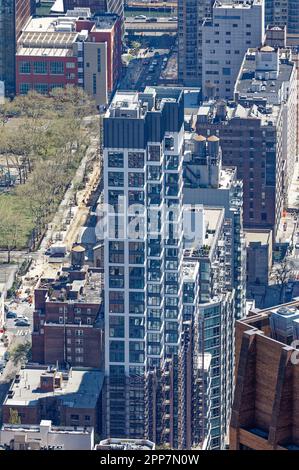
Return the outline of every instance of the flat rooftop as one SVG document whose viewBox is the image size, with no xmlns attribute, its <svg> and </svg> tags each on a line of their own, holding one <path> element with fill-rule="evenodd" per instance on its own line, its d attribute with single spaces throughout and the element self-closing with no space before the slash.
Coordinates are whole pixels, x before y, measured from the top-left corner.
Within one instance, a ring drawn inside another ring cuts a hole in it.
<svg viewBox="0 0 299 470">
<path fill-rule="evenodd" d="M 195 262 L 185 261 L 183 264 L 183 282 L 195 282 L 199 267 L 198 262 L 194 261 Z"/>
<path fill-rule="evenodd" d="M 155 444 L 149 440 L 141 439 L 123 439 L 111 438 L 102 441 L 95 446 L 95 450 L 151 450 L 155 450 Z"/>
<path fill-rule="evenodd" d="M 257 68 L 257 55 L 259 51 L 258 49 L 249 49 L 247 52 L 239 75 L 239 79 L 236 83 L 235 90 L 239 95 L 239 100 L 249 100 L 255 101 L 268 99 L 269 103 L 280 104 L 284 99 L 284 92 L 283 88 L 284 84 L 290 81 L 294 68 L 294 63 L 289 60 L 288 51 L 281 50 L 278 52 L 271 48 L 269 48 L 268 54 L 279 55 L 279 72 L 277 78 L 261 79 L 257 79 L 256 74 L 260 74 Z M 267 52 L 262 47 L 261 51 Z"/>
<path fill-rule="evenodd" d="M 20 370 L 19 378 L 14 381 L 10 388 L 3 405 L 12 406 L 35 406 L 38 401 L 50 397 L 58 399 L 66 406 L 73 408 L 95 408 L 97 401 L 103 385 L 104 377 L 104 373 L 99 370 L 93 369 L 86 369 L 72 368 L 68 374 L 68 379 L 62 381 L 62 387 L 49 391 L 45 391 L 40 388 L 40 380 L 42 374 L 48 374 L 47 367 L 33 368 L 27 368 Z"/>
<path fill-rule="evenodd" d="M 219 189 L 230 189 L 233 183 L 236 179 L 236 168 L 234 167 L 224 167 L 221 169 L 220 176 L 219 185 Z"/>
<path fill-rule="evenodd" d="M 263 245 L 268 245 L 272 243 L 272 235 L 271 230 L 256 230 L 258 231 L 244 229 L 244 233 L 247 246 L 250 243 L 259 242 Z"/>
<path fill-rule="evenodd" d="M 36 47 L 38 48 L 32 47 L 20 47 L 15 55 L 19 56 L 23 56 L 21 57 L 27 56 L 46 57 L 66 57 L 73 56 L 73 52 L 71 48 L 44 48 Z"/>
<path fill-rule="evenodd" d="M 183 93 L 182 89 L 177 87 L 146 87 L 144 92 L 131 92 L 117 91 L 106 113 L 105 117 L 122 118 L 126 117 L 129 118 L 141 118 L 145 117 L 148 111 L 160 111 L 166 102 L 178 102 L 178 101 Z"/>
<path fill-rule="evenodd" d="M 67 426 L 52 426 L 51 420 L 42 420 L 40 425 L 29 425 L 19 424 L 21 425 L 4 424 L 0 430 L 3 431 L 14 432 L 18 434 L 35 433 L 39 434 L 41 430 L 41 426 L 48 426 L 48 433 L 59 434 L 81 435 L 83 434 L 88 435 L 93 433 L 93 427 Z"/>
<path fill-rule="evenodd" d="M 231 3 L 227 3 L 222 1 L 217 0 L 214 5 L 214 9 L 226 10 L 226 9 L 230 10 L 241 9 L 248 9 L 252 8 L 252 6 L 260 5 L 261 6 L 263 2 L 263 0 L 253 0 L 245 2 L 237 1 L 231 1 Z"/>
<path fill-rule="evenodd" d="M 103 274 L 97 271 L 89 270 L 86 266 L 80 269 L 74 268 L 67 266 L 58 271 L 54 269 L 50 269 L 45 273 L 43 274 L 37 287 L 39 289 L 46 289 L 49 291 L 47 301 L 52 302 L 67 302 L 72 301 L 75 303 L 80 303 L 101 304 L 101 296 L 103 289 Z"/>
<path fill-rule="evenodd" d="M 209 207 L 204 206 L 204 211 L 205 233 L 205 237 L 203 241 L 203 246 L 196 246 L 184 250 L 184 255 L 185 261 L 189 261 L 191 259 L 196 259 L 209 257 L 213 251 L 217 241 L 216 234 L 222 221 L 224 217 L 225 208 Z M 195 211 L 197 210 L 195 207 Z"/>
</svg>

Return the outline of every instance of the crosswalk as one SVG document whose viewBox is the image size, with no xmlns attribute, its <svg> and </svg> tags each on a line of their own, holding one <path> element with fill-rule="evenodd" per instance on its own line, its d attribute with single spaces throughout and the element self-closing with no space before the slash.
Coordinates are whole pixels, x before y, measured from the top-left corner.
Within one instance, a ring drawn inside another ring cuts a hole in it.
<svg viewBox="0 0 299 470">
<path fill-rule="evenodd" d="M 28 333 L 28 331 L 26 330 L 17 330 L 15 334 L 17 336 L 26 336 Z"/>
</svg>

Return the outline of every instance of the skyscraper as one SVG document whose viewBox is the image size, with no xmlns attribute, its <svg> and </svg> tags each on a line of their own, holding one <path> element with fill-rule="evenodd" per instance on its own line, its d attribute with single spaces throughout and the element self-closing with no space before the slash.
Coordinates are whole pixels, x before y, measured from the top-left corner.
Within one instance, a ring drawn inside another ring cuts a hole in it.
<svg viewBox="0 0 299 470">
<path fill-rule="evenodd" d="M 160 361 L 177 352 L 179 325 L 182 307 L 180 293 L 181 287 L 181 266 L 183 253 L 182 206 L 182 159 L 184 128 L 184 115 L 183 92 L 177 88 L 147 88 L 144 93 L 116 93 L 104 120 L 104 200 L 109 206 L 108 235 L 104 236 L 105 258 L 105 322 L 107 326 L 105 337 L 105 363 L 106 383 L 105 394 L 106 416 L 106 435 L 140 437 L 144 435 L 144 377 L 147 370 L 160 366 Z M 138 232 L 138 237 L 130 230 L 124 234 L 125 228 L 132 229 L 132 223 Z M 147 221 L 151 211 L 155 213 L 149 225 Z M 125 199 L 121 209 L 121 197 Z"/>
<path fill-rule="evenodd" d="M 15 92 L 15 57 L 17 40 L 20 36 L 23 27 L 30 17 L 34 10 L 34 3 L 30 0 L 0 0 L 0 70 L 0 81 L 4 81 L 5 87 L 5 94 L 8 96 L 13 96 Z"/>
<path fill-rule="evenodd" d="M 211 19 L 205 19 L 202 28 L 202 94 L 204 99 L 214 98 L 221 99 L 233 99 L 235 82 L 237 78 L 244 55 L 248 48 L 253 47 L 259 47 L 263 42 L 265 30 L 264 23 L 264 0 L 252 0 L 250 1 L 223 1 L 225 2 L 216 1 L 213 5 Z"/>
<path fill-rule="evenodd" d="M 183 85 L 200 87 L 202 79 L 202 25 L 204 18 L 211 16 L 211 7 L 213 3 L 213 0 L 178 0 L 178 76 L 179 80 Z"/>
<path fill-rule="evenodd" d="M 299 34 L 299 8 L 297 0 L 265 0 L 265 15 L 266 25 L 277 26 L 287 26 L 287 32 L 291 34 Z"/>
</svg>

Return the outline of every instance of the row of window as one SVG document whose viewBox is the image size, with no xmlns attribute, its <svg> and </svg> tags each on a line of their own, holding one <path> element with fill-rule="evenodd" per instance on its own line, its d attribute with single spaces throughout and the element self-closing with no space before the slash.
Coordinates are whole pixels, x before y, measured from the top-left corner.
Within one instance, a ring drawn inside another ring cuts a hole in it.
<svg viewBox="0 0 299 470">
<path fill-rule="evenodd" d="M 64 88 L 65 84 L 64 83 L 46 84 L 42 84 L 36 83 L 38 84 L 21 83 L 19 87 L 19 90 L 20 94 L 27 94 L 30 90 L 34 90 L 41 94 L 46 94 L 56 88 Z"/>
<path fill-rule="evenodd" d="M 20 61 L 19 64 L 19 74 L 29 74 L 33 73 L 36 74 L 40 74 L 63 75 L 65 69 L 75 69 L 75 62 L 68 62 L 65 64 L 61 61 L 54 61 L 50 62 L 42 61 L 36 61 L 32 62 L 28 61 Z"/>
</svg>

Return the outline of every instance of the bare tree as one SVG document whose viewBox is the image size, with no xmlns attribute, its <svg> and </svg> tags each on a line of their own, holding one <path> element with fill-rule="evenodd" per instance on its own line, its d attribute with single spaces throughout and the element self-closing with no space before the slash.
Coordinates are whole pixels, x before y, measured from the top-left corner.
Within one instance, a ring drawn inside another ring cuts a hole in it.
<svg viewBox="0 0 299 470">
<path fill-rule="evenodd" d="M 289 260 L 286 256 L 283 260 L 274 267 L 273 273 L 273 277 L 275 281 L 276 285 L 279 285 L 280 295 L 279 299 L 281 304 L 283 302 L 285 287 L 288 281 L 292 278 L 293 278 L 294 274 L 293 268 Z"/>
</svg>

